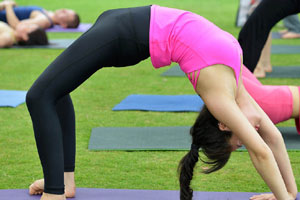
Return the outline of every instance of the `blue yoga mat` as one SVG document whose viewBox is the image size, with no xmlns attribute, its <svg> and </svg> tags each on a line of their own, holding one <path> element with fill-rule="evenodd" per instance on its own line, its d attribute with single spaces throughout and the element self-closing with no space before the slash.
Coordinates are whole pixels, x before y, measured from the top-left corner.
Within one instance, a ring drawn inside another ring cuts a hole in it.
<svg viewBox="0 0 300 200">
<path fill-rule="evenodd" d="M 202 107 L 204 103 L 201 98 L 197 95 L 138 95 L 134 94 L 130 95 L 112 109 L 113 111 L 130 110 L 154 111 L 167 112 L 199 112 Z"/>
<path fill-rule="evenodd" d="M 0 107 L 16 107 L 21 104 L 25 102 L 25 99 L 27 91 L 23 91 L 7 90 L 0 90 Z"/>
</svg>

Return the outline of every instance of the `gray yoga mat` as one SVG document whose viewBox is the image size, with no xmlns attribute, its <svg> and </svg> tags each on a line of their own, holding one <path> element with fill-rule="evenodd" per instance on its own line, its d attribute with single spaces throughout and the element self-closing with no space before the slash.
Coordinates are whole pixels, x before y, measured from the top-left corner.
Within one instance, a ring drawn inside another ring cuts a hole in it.
<svg viewBox="0 0 300 200">
<path fill-rule="evenodd" d="M 273 70 L 271 73 L 267 73 L 266 76 L 268 78 L 300 78 L 300 66 L 273 66 Z M 184 77 L 186 76 L 184 72 L 182 72 L 182 71 L 178 65 L 174 66 L 169 69 L 161 74 L 161 76 L 176 77 Z"/>
<path fill-rule="evenodd" d="M 272 32 L 272 39 L 281 39 L 281 34 L 278 32 Z"/>
<path fill-rule="evenodd" d="M 271 53 L 274 54 L 300 54 L 300 46 L 298 45 L 272 45 L 271 49 Z"/>
<path fill-rule="evenodd" d="M 35 48 L 48 49 L 64 49 L 70 46 L 75 40 L 76 39 L 51 39 L 53 40 L 49 40 L 49 44 L 47 45 L 37 45 L 23 46 L 17 45 L 13 46 L 13 48 L 22 49 L 26 48 L 27 49 Z"/>
<path fill-rule="evenodd" d="M 141 150 L 186 150 L 190 149 L 191 141 L 190 137 L 189 132 L 190 127 L 184 127 L 103 127 L 93 128 L 88 146 L 89 150 L 126 150 L 130 151 Z M 287 149 L 293 149 L 295 150 L 300 149 L 300 136 L 297 132 L 295 127 L 278 127 L 284 137 Z"/>
<path fill-rule="evenodd" d="M 179 200 L 179 191 L 163 190 L 138 190 L 116 189 L 112 189 L 90 188 L 78 188 L 76 192 L 76 197 L 70 199 L 83 200 Z M 196 200 L 248 200 L 252 196 L 261 193 L 241 192 L 202 192 L 194 191 L 193 199 Z M 10 190 L 0 190 L 0 200 L 40 200 L 40 195 L 29 196 L 28 189 L 12 189 Z M 296 200 L 300 199 L 300 195 L 299 193 Z"/>
</svg>

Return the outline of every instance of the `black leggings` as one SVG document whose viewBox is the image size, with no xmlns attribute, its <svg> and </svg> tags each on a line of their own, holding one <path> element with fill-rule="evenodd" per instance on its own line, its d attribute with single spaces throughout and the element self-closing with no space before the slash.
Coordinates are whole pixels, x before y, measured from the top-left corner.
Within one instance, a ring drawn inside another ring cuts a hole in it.
<svg viewBox="0 0 300 200">
<path fill-rule="evenodd" d="M 104 67 L 120 67 L 134 65 L 149 57 L 149 36 L 150 14 L 150 6 L 111 10 L 102 13 L 93 26 L 52 62 L 44 72 L 38 78 L 28 92 L 26 102 L 32 119 L 36 142 L 37 147 L 43 170 L 45 182 L 45 192 L 53 194 L 64 194 L 64 172 L 73 172 L 75 168 L 75 118 L 73 105 L 69 94 L 98 70 Z"/>
<path fill-rule="evenodd" d="M 300 11 L 300 0 L 263 0 L 260 4 L 254 11 L 249 18 L 241 30 L 239 34 L 239 38 L 238 40 L 243 50 L 243 56 L 244 64 L 249 70 L 253 72 L 258 62 L 263 48 L 268 37 L 269 32 L 274 25 L 282 19 L 289 15 L 299 13 Z"/>
</svg>

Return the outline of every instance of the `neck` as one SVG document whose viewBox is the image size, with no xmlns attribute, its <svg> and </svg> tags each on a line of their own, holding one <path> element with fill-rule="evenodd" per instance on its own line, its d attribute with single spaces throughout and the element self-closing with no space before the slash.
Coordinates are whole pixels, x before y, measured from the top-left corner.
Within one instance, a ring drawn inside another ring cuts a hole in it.
<svg viewBox="0 0 300 200">
<path fill-rule="evenodd" d="M 53 11 L 45 11 L 48 16 L 49 16 L 53 23 L 54 24 L 58 24 L 58 23 Z"/>
</svg>

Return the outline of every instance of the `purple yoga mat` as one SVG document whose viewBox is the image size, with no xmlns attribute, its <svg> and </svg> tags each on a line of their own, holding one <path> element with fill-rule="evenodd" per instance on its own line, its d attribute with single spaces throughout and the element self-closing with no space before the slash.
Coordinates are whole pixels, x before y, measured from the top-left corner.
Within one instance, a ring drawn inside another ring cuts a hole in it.
<svg viewBox="0 0 300 200">
<path fill-rule="evenodd" d="M 48 32 L 84 32 L 88 30 L 92 25 L 92 24 L 81 23 L 77 28 L 62 28 L 61 26 L 55 25 L 53 27 L 46 30 Z"/>
<path fill-rule="evenodd" d="M 132 190 L 110 189 L 105 189 L 83 188 L 77 189 L 76 198 L 71 198 L 69 199 L 84 200 L 179 200 L 179 191 L 157 190 Z M 253 195 L 258 193 L 236 192 L 194 192 L 194 200 L 247 200 Z M 40 195 L 34 196 L 30 196 L 27 189 L 16 189 L 14 190 L 0 190 L 0 200 L 40 200 Z M 298 200 L 300 196 L 298 193 Z"/>
</svg>

